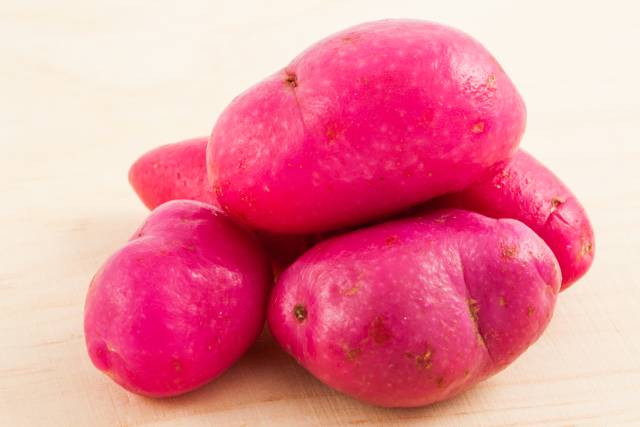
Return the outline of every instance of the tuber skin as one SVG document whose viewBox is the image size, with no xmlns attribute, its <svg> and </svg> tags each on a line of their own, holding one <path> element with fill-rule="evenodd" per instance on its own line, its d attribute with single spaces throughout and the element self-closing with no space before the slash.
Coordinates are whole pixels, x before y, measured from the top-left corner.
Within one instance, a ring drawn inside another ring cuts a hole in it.
<svg viewBox="0 0 640 427">
<path fill-rule="evenodd" d="M 515 87 L 493 56 L 479 43 L 464 33 L 439 24 L 414 20 L 386 20 L 362 24 L 332 35 L 308 48 L 284 68 L 234 99 L 219 117 L 212 132 L 207 152 L 207 164 L 210 181 L 219 202 L 231 216 L 253 228 L 283 233 L 321 232 L 361 224 L 395 214 L 439 195 L 461 190 L 482 177 L 492 166 L 513 156 L 525 127 L 525 106 Z"/>
<path fill-rule="evenodd" d="M 151 210 L 168 201 L 180 199 L 201 201 L 219 207 L 215 194 L 211 190 L 207 179 L 205 154 L 208 137 L 197 137 L 180 142 L 163 145 L 149 151 L 136 160 L 129 170 L 129 182 L 145 206 Z"/>
<path fill-rule="evenodd" d="M 446 195 L 427 204 L 427 208 L 440 207 L 460 208 L 477 212 L 495 218 L 514 218 L 524 223 L 541 237 L 553 251 L 560 265 L 562 276 L 561 290 L 566 289 L 584 275 L 592 264 L 595 251 L 594 233 L 585 209 L 564 183 L 546 167 L 527 152 L 519 150 L 511 161 L 499 171 L 459 192 Z"/>
<path fill-rule="evenodd" d="M 447 194 L 429 201 L 416 210 L 428 211 L 437 208 L 462 208 L 496 218 L 512 218 L 523 222 L 543 238 L 558 259 L 562 274 L 562 290 L 566 289 L 586 273 L 592 264 L 595 251 L 595 240 L 591 223 L 581 203 L 558 177 L 526 151 L 519 149 L 509 163 L 497 165 L 489 175 L 459 192 Z M 175 199 L 189 199 L 207 201 L 217 204 L 215 196 L 206 182 L 206 168 L 205 155 L 208 138 L 202 137 L 182 142 L 161 146 L 144 155 L 133 164 L 130 173 L 130 182 L 145 204 L 152 209 L 159 203 Z M 262 232 L 258 233 L 269 254 L 273 257 L 276 271 L 281 271 L 314 244 L 323 239 L 325 235 L 286 235 Z"/>
<path fill-rule="evenodd" d="M 214 379 L 232 365 L 256 339 L 263 328 L 268 290 L 272 281 L 270 268 L 261 247 L 250 234 L 237 226 L 213 206 L 193 201 L 170 201 L 156 208 L 127 244 L 113 254 L 93 277 L 86 299 L 84 321 L 85 338 L 89 355 L 94 365 L 127 390 L 147 396 L 163 397 L 181 394 L 199 387 Z"/>
<path fill-rule="evenodd" d="M 207 183 L 206 156 L 206 149 L 209 137 L 197 137 L 188 140 L 160 146 L 144 154 L 134 162 L 129 171 L 129 182 L 141 200 L 149 209 L 153 209 L 165 202 L 180 199 L 201 201 L 219 207 L 215 194 Z M 282 234 L 256 231 L 256 233 L 270 257 L 274 271 L 277 274 L 323 237 L 319 235 Z"/>
<path fill-rule="evenodd" d="M 551 318 L 561 279 L 556 258 L 543 240 L 522 223 L 511 219 L 492 219 L 476 213 L 452 209 L 384 223 L 323 241 L 302 256 L 283 273 L 270 296 L 268 322 L 272 334 L 282 347 L 315 376 L 333 388 L 366 402 L 387 407 L 412 407 L 426 405 L 449 398 L 466 390 L 509 365 L 539 337 Z"/>
</svg>

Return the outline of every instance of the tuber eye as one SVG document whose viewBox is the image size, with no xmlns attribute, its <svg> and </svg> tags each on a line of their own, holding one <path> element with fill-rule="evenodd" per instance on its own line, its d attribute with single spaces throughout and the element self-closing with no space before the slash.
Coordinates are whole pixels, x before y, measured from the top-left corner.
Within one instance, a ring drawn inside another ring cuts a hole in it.
<svg viewBox="0 0 640 427">
<path fill-rule="evenodd" d="M 293 313 L 295 317 L 299 322 L 303 322 L 307 317 L 307 310 L 303 305 L 299 304 L 294 307 Z"/>
<path fill-rule="evenodd" d="M 294 88 L 298 86 L 297 78 L 296 74 L 289 72 L 288 72 L 286 77 L 285 79 L 286 85 L 287 83 L 290 87 Z"/>
</svg>

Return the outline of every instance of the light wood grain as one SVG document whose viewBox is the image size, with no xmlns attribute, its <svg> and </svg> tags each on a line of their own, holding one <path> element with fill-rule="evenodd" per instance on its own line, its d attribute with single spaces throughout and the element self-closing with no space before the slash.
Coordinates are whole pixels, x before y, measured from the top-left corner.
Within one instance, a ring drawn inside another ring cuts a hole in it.
<svg viewBox="0 0 640 427">
<path fill-rule="evenodd" d="M 6 0 L 0 3 L 0 338 L 0 424 L 10 426 L 207 425 L 414 425 L 471 426 L 640 425 L 640 152 L 639 28 L 634 2 L 497 2 L 356 1 L 216 2 L 88 2 L 84 1 L 32 2 Z M 560 297 L 556 315 L 543 338 L 507 370 L 456 399 L 430 407 L 411 410 L 389 410 L 367 406 L 331 391 L 302 370 L 265 335 L 231 371 L 197 392 L 169 400 L 150 400 L 126 393 L 92 367 L 84 350 L 82 315 L 85 290 L 94 271 L 123 242 L 147 214 L 126 183 L 127 167 L 139 154 L 156 145 L 208 133 L 221 109 L 240 91 L 281 66 L 309 43 L 331 32 L 362 21 L 386 17 L 426 18 L 459 27 L 476 36 L 498 57 L 527 100 L 529 121 L 523 145 L 554 169 L 575 190 L 590 213 L 598 235 L 596 261 L 588 276 Z"/>
</svg>

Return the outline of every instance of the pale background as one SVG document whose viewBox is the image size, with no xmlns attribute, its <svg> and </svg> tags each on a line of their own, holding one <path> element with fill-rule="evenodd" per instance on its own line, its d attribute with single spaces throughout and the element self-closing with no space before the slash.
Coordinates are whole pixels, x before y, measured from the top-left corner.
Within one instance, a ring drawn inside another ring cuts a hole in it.
<svg viewBox="0 0 640 427">
<path fill-rule="evenodd" d="M 423 424 L 449 426 L 568 425 L 640 425 L 640 182 L 640 27 L 634 2 L 487 1 L 309 1 L 263 2 L 71 1 L 32 2 L 0 0 L 0 388 L 0 425 L 195 425 L 378 425 Z M 265 337 L 226 375 L 199 391 L 172 400 L 149 400 L 124 392 L 92 367 L 85 352 L 82 331 L 83 298 L 91 276 L 106 257 L 124 242 L 147 213 L 127 184 L 127 168 L 138 155 L 157 145 L 208 133 L 220 111 L 236 94 L 287 63 L 299 50 L 329 33 L 360 22 L 385 17 L 427 18 L 457 27 L 477 37 L 494 53 L 520 90 L 528 105 L 528 129 L 522 144 L 569 183 L 590 213 L 597 235 L 596 261 L 588 276 L 560 297 L 556 315 L 543 338 L 507 370 L 452 401 L 415 410 L 386 410 L 365 405 L 333 392 L 316 381 Z"/>
</svg>

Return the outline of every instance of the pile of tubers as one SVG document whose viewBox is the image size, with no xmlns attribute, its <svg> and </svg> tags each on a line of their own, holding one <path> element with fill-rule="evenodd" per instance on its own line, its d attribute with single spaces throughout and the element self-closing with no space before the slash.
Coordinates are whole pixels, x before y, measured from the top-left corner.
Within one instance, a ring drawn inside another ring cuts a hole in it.
<svg viewBox="0 0 640 427">
<path fill-rule="evenodd" d="M 184 393 L 210 382 L 237 361 L 260 335 L 266 322 L 275 341 L 308 371 L 332 388 L 377 406 L 419 407 L 455 396 L 506 367 L 540 337 L 551 318 L 558 292 L 570 286 L 590 268 L 595 250 L 593 231 L 584 209 L 567 187 L 547 168 L 518 147 L 525 128 L 526 112 L 522 98 L 500 65 L 484 47 L 464 33 L 439 24 L 413 20 L 386 20 L 357 25 L 314 44 L 282 69 L 235 98 L 218 119 L 210 136 L 159 147 L 139 158 L 132 167 L 128 178 L 142 201 L 153 211 L 129 241 L 109 258 L 92 279 L 86 300 L 84 324 L 87 348 L 93 364 L 128 391 L 159 398 Z"/>
</svg>

